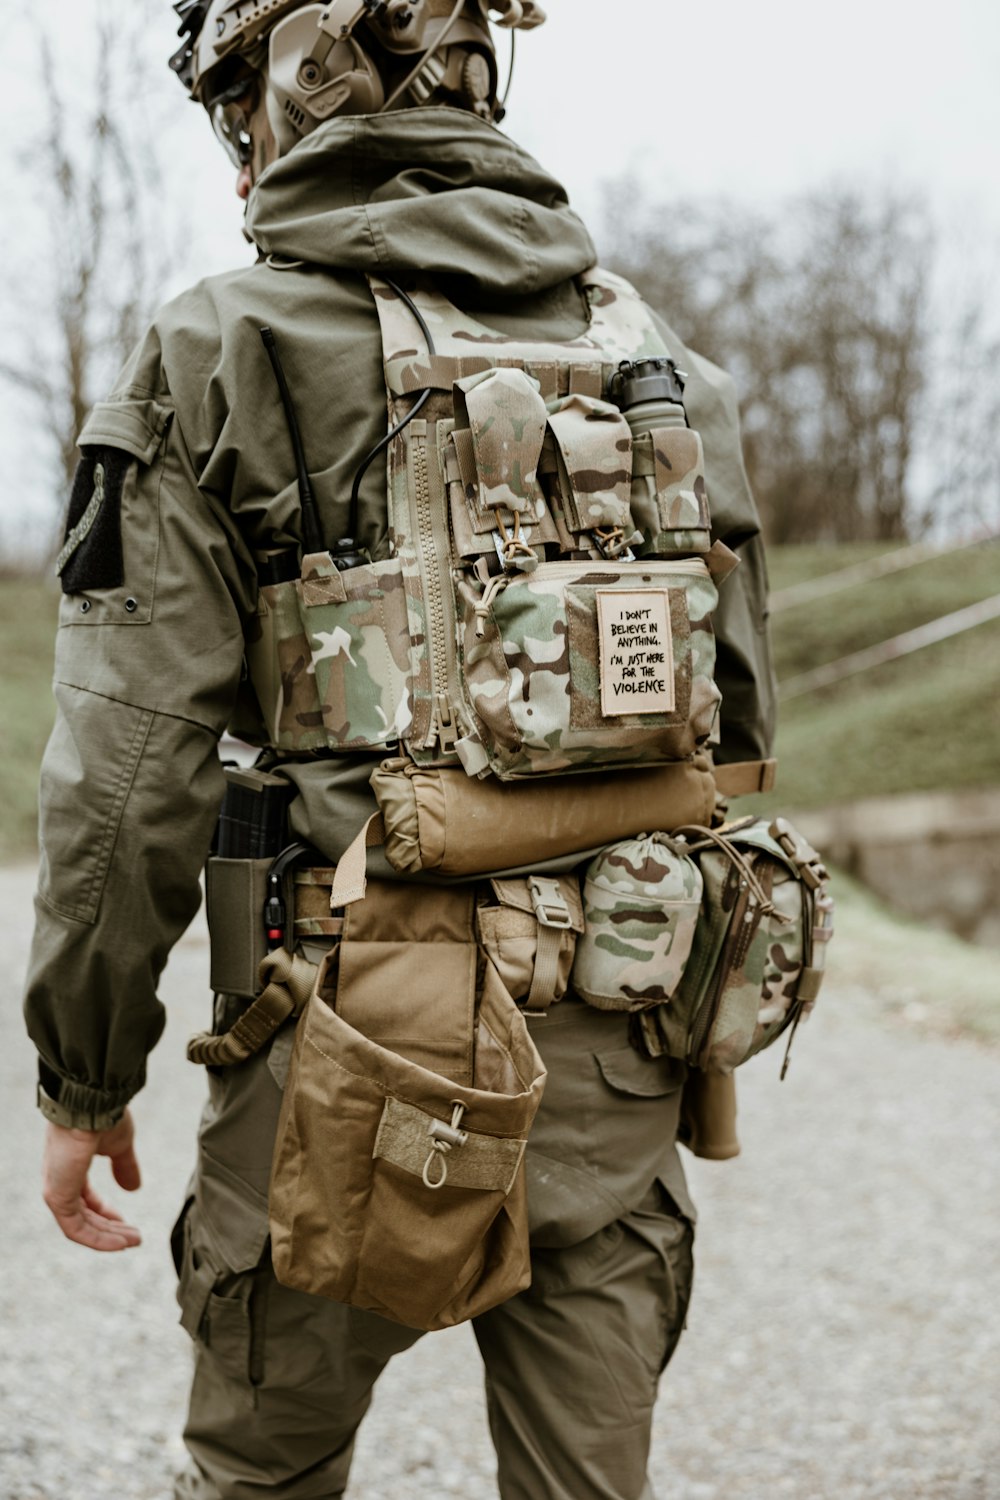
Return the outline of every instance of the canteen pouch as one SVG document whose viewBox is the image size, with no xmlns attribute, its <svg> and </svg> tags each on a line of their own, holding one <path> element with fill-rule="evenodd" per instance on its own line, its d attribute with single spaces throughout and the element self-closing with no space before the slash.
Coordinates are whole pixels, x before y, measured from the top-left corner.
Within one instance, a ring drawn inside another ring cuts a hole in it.
<svg viewBox="0 0 1000 1500">
<path fill-rule="evenodd" d="M 546 1075 L 523 1019 L 490 960 L 478 956 L 473 929 L 473 894 L 470 889 L 421 887 L 417 901 L 411 885 L 371 881 L 367 898 L 347 908 L 342 944 L 326 956 L 297 1032 L 278 1126 L 270 1187 L 270 1223 L 275 1274 L 286 1286 L 376 1312 L 407 1326 L 428 1330 L 455 1325 L 509 1298 L 530 1283 L 524 1151 Z"/>
<path fill-rule="evenodd" d="M 480 903 L 476 916 L 478 943 L 495 967 L 512 999 L 523 1003 L 528 1014 L 544 1014 L 550 1004 L 563 998 L 568 987 L 578 935 L 584 930 L 584 920 L 578 880 L 574 875 L 555 877 L 532 875 L 525 878 L 493 878 L 489 883 L 489 894 Z"/>
<path fill-rule="evenodd" d="M 620 842 L 605 849 L 589 864 L 583 881 L 584 933 L 577 946 L 572 978 L 574 990 L 592 1005 L 605 1010 L 642 1011 L 669 1001 L 681 982 L 691 950 L 701 906 L 703 880 L 697 864 L 663 834 L 654 834 Z"/>
<path fill-rule="evenodd" d="M 528 866 L 564 856 L 582 855 L 653 826 L 674 827 L 687 822 L 709 823 L 716 801 L 710 754 L 702 751 L 689 760 L 612 776 L 597 772 L 507 785 L 493 778 L 472 779 L 461 768 L 424 768 L 402 759 L 384 761 L 370 779 L 385 825 L 385 854 L 391 866 L 403 875 L 429 871 L 454 878 Z"/>
<path fill-rule="evenodd" d="M 813 1008 L 821 984 L 826 945 L 832 935 L 833 902 L 827 890 L 827 875 L 818 855 L 786 819 L 744 821 L 713 831 L 698 828 L 680 829 L 703 877 L 702 908 L 685 972 L 672 1001 L 641 1017 L 643 1035 L 649 1052 L 682 1058 L 708 1074 L 725 1074 L 771 1044 Z"/>
<path fill-rule="evenodd" d="M 568 771 L 683 761 L 707 744 L 715 728 L 720 695 L 714 680 L 715 644 L 711 618 L 719 596 L 708 565 L 700 557 L 683 561 L 605 562 L 581 560 L 541 563 L 530 572 L 504 574 L 485 583 L 474 573 L 457 584 L 460 644 L 459 678 L 465 709 L 475 731 L 456 747 L 467 770 L 490 769 L 501 781 Z M 480 767 L 473 750 L 486 757 Z"/>
</svg>

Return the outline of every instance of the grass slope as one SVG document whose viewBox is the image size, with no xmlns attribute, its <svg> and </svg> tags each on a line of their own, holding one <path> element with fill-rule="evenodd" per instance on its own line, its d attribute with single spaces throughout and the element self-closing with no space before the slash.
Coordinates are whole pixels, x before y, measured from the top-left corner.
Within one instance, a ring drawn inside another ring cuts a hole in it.
<svg viewBox="0 0 1000 1500">
<path fill-rule="evenodd" d="M 778 735 L 779 791 L 769 802 L 811 806 L 880 794 L 993 784 L 1000 780 L 1000 622 L 991 622 L 948 640 L 781 704 Z M 931 560 L 900 573 L 777 613 L 772 621 L 779 682 L 820 662 L 832 661 L 995 594 L 1000 586 L 1000 546 L 992 543 Z M 776 548 L 771 572 L 775 589 L 815 575 L 824 554 L 830 571 L 874 552 L 874 548 Z"/>
<path fill-rule="evenodd" d="M 52 658 L 59 594 L 46 580 L 4 579 L 0 581 L 0 808 L 0 859 L 23 856 L 35 849 L 38 766 L 55 715 L 51 690 Z"/>
</svg>

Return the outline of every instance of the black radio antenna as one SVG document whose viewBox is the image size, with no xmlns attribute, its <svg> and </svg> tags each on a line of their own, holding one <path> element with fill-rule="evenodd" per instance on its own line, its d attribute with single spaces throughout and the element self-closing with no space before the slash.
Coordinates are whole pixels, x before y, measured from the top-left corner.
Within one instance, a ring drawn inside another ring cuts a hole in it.
<svg viewBox="0 0 1000 1500">
<path fill-rule="evenodd" d="M 414 419 L 426 404 L 432 394 L 433 386 L 420 391 L 416 401 L 402 421 L 383 437 L 363 459 L 355 475 L 352 487 L 349 515 L 352 534 L 357 535 L 360 488 L 364 476 L 371 464 Z M 428 346 L 428 354 L 432 359 L 436 354 L 436 346 L 427 324 L 415 302 L 395 281 L 385 277 L 385 282 L 408 307 L 417 323 Z"/>
<path fill-rule="evenodd" d="M 305 549 L 308 554 L 326 551 L 319 514 L 307 469 L 301 437 L 287 381 L 280 362 L 273 333 L 269 326 L 260 327 L 260 334 L 274 371 L 290 437 L 297 473 Z"/>
</svg>

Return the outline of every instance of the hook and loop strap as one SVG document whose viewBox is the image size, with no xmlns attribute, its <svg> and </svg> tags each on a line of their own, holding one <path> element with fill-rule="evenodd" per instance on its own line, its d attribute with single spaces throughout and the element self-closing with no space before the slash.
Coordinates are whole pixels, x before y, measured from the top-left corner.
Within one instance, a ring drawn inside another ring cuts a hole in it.
<svg viewBox="0 0 1000 1500">
<path fill-rule="evenodd" d="M 266 955 L 260 964 L 259 975 L 265 986 L 261 994 L 237 1020 L 227 1033 L 217 1036 L 204 1032 L 194 1035 L 187 1044 L 188 1061 L 208 1066 L 229 1066 L 244 1062 L 261 1049 L 290 1016 L 300 1014 L 312 992 L 316 969 L 308 960 L 280 948 Z"/>
</svg>

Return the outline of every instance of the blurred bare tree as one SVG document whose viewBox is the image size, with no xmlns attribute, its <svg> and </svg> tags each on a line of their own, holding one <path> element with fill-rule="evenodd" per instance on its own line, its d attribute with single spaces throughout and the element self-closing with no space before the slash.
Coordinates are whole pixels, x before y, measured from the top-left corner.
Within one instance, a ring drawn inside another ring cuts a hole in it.
<svg viewBox="0 0 1000 1500">
<path fill-rule="evenodd" d="M 143 43 L 150 0 L 97 0 L 90 55 L 68 60 L 57 52 L 57 23 L 41 10 L 36 15 L 38 86 L 36 97 L 43 101 L 40 128 L 22 170 L 11 185 L 11 196 L 24 199 L 25 218 L 38 224 L 42 242 L 32 241 L 30 269 L 16 283 L 4 322 L 10 331 L 0 361 L 0 378 L 29 398 L 47 454 L 59 503 L 66 497 L 77 460 L 76 437 L 90 408 L 137 341 L 157 301 L 172 258 L 159 207 L 159 166 L 147 109 L 136 111 L 147 96 Z"/>
<path fill-rule="evenodd" d="M 687 341 L 734 373 L 740 393 L 746 460 L 771 542 L 893 540 L 925 528 L 934 518 L 933 507 L 918 504 L 913 489 L 926 434 L 935 341 L 932 288 L 936 249 L 929 208 L 921 197 L 894 191 L 864 193 L 836 187 L 787 201 L 768 213 L 725 202 L 644 203 L 634 182 L 610 191 L 604 223 L 604 251 L 611 264 L 633 279 Z M 967 328 L 968 360 L 984 358 L 980 325 Z"/>
</svg>

